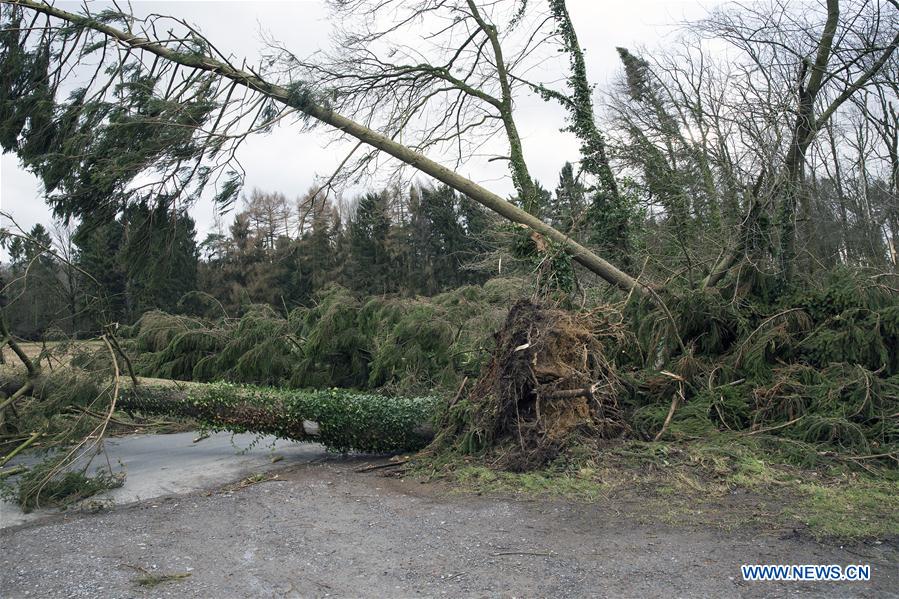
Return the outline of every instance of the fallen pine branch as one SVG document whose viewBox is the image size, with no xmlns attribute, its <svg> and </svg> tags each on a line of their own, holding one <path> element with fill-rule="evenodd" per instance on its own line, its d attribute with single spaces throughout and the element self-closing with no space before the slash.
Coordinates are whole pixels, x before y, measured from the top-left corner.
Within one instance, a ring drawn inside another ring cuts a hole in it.
<svg viewBox="0 0 899 599">
<path fill-rule="evenodd" d="M 17 455 L 33 444 L 41 436 L 42 432 L 35 432 L 30 437 L 8 454 L 2 458 L 0 458 L 0 466 L 4 465 Z"/>
<path fill-rule="evenodd" d="M 26 472 L 29 469 L 22 465 L 16 465 L 9 468 L 0 469 L 0 479 L 6 478 L 12 476 Z"/>
</svg>

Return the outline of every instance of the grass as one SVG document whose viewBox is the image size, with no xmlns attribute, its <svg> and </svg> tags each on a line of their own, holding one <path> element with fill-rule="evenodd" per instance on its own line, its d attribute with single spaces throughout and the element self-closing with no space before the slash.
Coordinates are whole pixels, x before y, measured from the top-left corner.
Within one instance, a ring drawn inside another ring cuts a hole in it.
<svg viewBox="0 0 899 599">
<path fill-rule="evenodd" d="M 467 464 L 460 467 L 454 474 L 454 479 L 464 488 L 469 488 L 482 493 L 511 493 L 539 497 L 553 497 L 595 501 L 608 493 L 608 488 L 595 478 L 595 472 L 585 467 L 582 473 L 576 473 L 541 471 L 525 473 L 515 473 L 496 471 L 481 465 Z"/>
<path fill-rule="evenodd" d="M 105 349 L 103 342 L 99 340 L 75 341 L 18 342 L 20 347 L 28 357 L 32 359 L 37 358 L 44 349 L 53 353 L 52 363 L 54 367 L 68 364 L 75 353 L 81 350 L 94 350 Z M 4 344 L 0 349 L 6 364 L 20 364 L 19 359 L 8 345 Z M 47 365 L 43 361 L 41 365 Z M 60 349 L 65 350 L 60 353 Z"/>
<path fill-rule="evenodd" d="M 853 541 L 899 537 L 899 473 L 888 467 L 866 472 L 841 462 L 818 460 L 813 468 L 794 465 L 806 462 L 808 447 L 782 447 L 780 441 L 729 433 L 682 443 L 623 442 L 599 449 L 582 447 L 567 458 L 536 472 L 515 473 L 492 470 L 476 457 L 443 456 L 422 458 L 411 469 L 415 475 L 448 480 L 459 492 L 527 497 L 561 498 L 592 503 L 602 501 L 642 522 L 675 525 L 713 526 L 727 531 L 740 528 L 801 529 L 818 540 Z"/>
<path fill-rule="evenodd" d="M 814 531 L 818 531 L 822 536 L 846 539 L 857 539 L 876 538 L 899 535 L 899 486 L 896 482 L 857 481 L 843 485 L 830 486 L 813 483 L 804 483 L 800 485 L 800 491 L 804 496 L 800 501 L 797 509 L 792 510 L 792 515 Z"/>
</svg>

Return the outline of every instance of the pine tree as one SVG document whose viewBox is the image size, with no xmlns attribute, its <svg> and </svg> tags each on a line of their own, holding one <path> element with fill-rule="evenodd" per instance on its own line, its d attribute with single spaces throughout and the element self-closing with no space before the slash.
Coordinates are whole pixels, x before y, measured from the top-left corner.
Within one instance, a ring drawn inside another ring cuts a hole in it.
<svg viewBox="0 0 899 599">
<path fill-rule="evenodd" d="M 51 238 L 45 227 L 36 223 L 24 239 L 17 237 L 10 242 L 9 249 L 11 260 L 11 277 L 10 286 L 6 293 L 7 304 L 4 308 L 4 315 L 12 331 L 19 336 L 31 339 L 42 338 L 49 328 L 60 328 L 67 315 L 66 305 L 59 291 L 61 287 L 58 280 L 59 272 L 56 264 L 48 252 L 52 244 Z"/>
<path fill-rule="evenodd" d="M 122 217 L 125 234 L 119 257 L 122 269 L 127 274 L 127 298 L 131 319 L 136 319 L 147 310 L 156 309 L 175 311 L 182 296 L 196 288 L 198 255 L 194 220 L 183 211 L 175 212 L 169 210 L 162 203 L 151 209 L 145 202 L 128 208 Z"/>
<path fill-rule="evenodd" d="M 83 312 L 93 329 L 107 322 L 127 322 L 126 299 L 127 276 L 118 257 L 124 237 L 124 229 L 121 222 L 116 219 L 98 222 L 86 220 L 75 230 L 74 243 L 79 249 L 79 268 L 89 275 L 86 279 L 81 303 Z"/>
<path fill-rule="evenodd" d="M 348 231 L 349 250 L 346 268 L 349 282 L 354 290 L 367 294 L 382 294 L 396 290 L 398 286 L 393 271 L 388 250 L 388 241 L 391 225 L 387 207 L 387 198 L 385 193 L 368 193 L 360 198 L 354 214 L 349 224 Z"/>
<path fill-rule="evenodd" d="M 575 177 L 573 167 L 570 162 L 566 162 L 561 171 L 553 200 L 550 207 L 548 218 L 551 224 L 562 231 L 570 234 L 583 229 L 585 225 L 583 220 L 586 207 L 586 191 L 584 187 Z"/>
</svg>

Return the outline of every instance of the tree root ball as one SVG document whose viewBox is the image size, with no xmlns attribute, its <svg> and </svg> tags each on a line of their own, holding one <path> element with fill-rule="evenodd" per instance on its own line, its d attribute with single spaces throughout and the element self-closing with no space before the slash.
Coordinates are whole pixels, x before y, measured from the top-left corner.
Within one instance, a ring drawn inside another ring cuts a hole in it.
<svg viewBox="0 0 899 599">
<path fill-rule="evenodd" d="M 512 470 L 524 470 L 542 466 L 553 459 L 568 446 L 581 440 L 619 437 L 627 428 L 617 402 L 620 384 L 610 357 L 625 338 L 625 330 L 620 323 L 620 316 L 612 308 L 575 313 L 522 300 L 511 309 L 504 325 L 495 335 L 495 350 L 487 367 L 469 392 L 448 410 L 444 424 L 452 432 L 448 436 L 464 451 L 488 450 L 497 454 L 496 464 Z"/>
</svg>

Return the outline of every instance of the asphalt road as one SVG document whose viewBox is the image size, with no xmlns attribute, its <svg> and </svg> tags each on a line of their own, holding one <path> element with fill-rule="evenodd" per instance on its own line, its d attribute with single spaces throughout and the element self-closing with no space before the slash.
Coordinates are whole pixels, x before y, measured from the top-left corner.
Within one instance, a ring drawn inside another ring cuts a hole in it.
<svg viewBox="0 0 899 599">
<path fill-rule="evenodd" d="M 109 501 L 119 505 L 174 494 L 187 493 L 234 481 L 249 475 L 277 468 L 323 458 L 329 455 L 321 446 L 278 441 L 271 437 L 260 438 L 251 434 L 232 435 L 228 433 L 217 433 L 195 444 L 196 432 L 160 435 L 149 434 L 120 437 L 104 440 L 105 454 L 94 458 L 92 467 L 112 467 L 113 472 L 125 471 L 127 475 L 124 486 L 93 499 Z M 26 515 L 14 504 L 0 501 L 0 529 L 41 519 L 55 512 L 51 510 L 39 510 Z M 12 464 L 34 462 L 38 457 L 30 456 Z M 284 458 L 277 463 L 271 462 L 274 455 Z"/>
<path fill-rule="evenodd" d="M 896 547 L 889 544 L 843 547 L 779 532 L 662 525 L 631 516 L 622 505 L 461 494 L 439 484 L 381 477 L 377 472 L 358 473 L 360 462 L 335 457 L 280 469 L 278 479 L 241 488 L 229 485 L 217 490 L 174 495 L 128 505 L 107 512 L 46 520 L 0 531 L 0 595 L 13 598 L 152 597 L 254 598 L 259 597 L 798 597 L 896 597 L 899 585 Z M 866 583 L 752 583 L 741 580 L 740 565 L 745 564 L 871 564 L 872 580 Z M 141 586 L 143 573 L 178 576 L 155 586 Z"/>
</svg>

